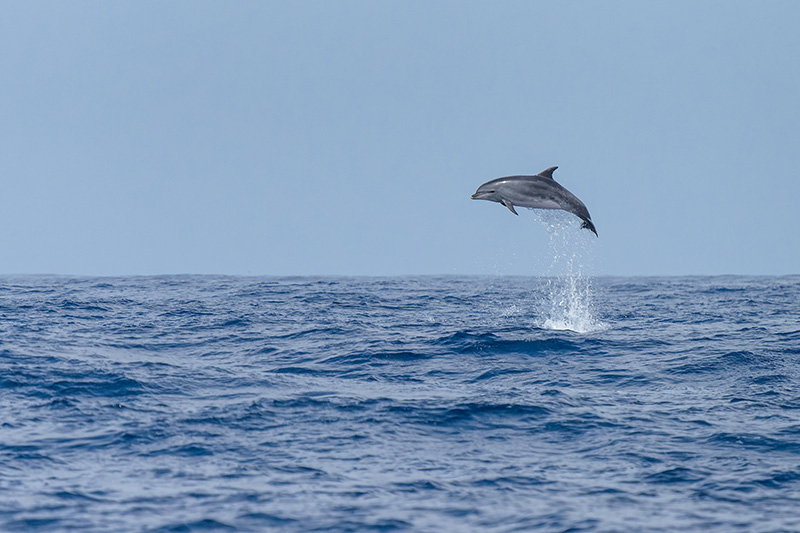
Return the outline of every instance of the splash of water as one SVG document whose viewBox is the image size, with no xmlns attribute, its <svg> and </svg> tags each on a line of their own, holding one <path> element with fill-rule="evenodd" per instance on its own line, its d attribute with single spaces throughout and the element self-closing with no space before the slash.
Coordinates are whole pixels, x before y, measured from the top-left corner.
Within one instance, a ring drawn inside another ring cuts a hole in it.
<svg viewBox="0 0 800 533">
<path fill-rule="evenodd" d="M 536 210 L 537 214 L 549 233 L 549 247 L 553 258 L 548 271 L 549 275 L 543 297 L 538 303 L 539 310 L 537 314 L 541 319 L 540 327 L 553 330 L 567 330 L 584 333 L 606 330 L 609 326 L 598 319 L 594 309 L 594 293 L 590 277 L 586 272 L 591 270 L 592 249 L 595 236 L 587 231 L 577 231 L 573 215 L 560 211 Z"/>
</svg>

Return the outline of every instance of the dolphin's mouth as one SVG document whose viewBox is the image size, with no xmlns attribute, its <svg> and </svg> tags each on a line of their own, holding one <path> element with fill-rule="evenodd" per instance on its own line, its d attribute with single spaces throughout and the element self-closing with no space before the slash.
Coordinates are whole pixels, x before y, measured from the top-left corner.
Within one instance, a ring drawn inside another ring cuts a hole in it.
<svg viewBox="0 0 800 533">
<path fill-rule="evenodd" d="M 478 189 L 475 193 L 471 195 L 471 199 L 491 199 L 491 195 L 495 194 L 495 190 L 482 190 Z"/>
</svg>

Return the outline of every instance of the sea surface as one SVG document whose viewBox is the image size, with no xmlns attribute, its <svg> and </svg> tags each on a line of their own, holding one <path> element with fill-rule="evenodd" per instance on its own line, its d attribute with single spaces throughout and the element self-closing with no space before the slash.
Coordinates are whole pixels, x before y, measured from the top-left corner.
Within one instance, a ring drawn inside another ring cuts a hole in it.
<svg viewBox="0 0 800 533">
<path fill-rule="evenodd" d="M 365 532 L 656 531 L 800 532 L 800 277 L 731 277 L 595 278 L 570 273 L 549 277 L 90 277 L 0 276 L 0 531 L 160 532 L 207 531 Z"/>
</svg>

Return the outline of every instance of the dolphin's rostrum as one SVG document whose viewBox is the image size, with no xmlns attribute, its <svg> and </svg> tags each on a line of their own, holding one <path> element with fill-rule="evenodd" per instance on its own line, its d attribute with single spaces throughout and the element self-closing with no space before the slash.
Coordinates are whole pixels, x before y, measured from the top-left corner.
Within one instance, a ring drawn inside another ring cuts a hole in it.
<svg viewBox="0 0 800 533">
<path fill-rule="evenodd" d="M 470 198 L 487 200 L 500 203 L 508 208 L 513 214 L 518 214 L 513 206 L 546 209 L 561 209 L 574 214 L 583 221 L 581 228 L 586 228 L 598 235 L 584 203 L 553 179 L 552 174 L 558 167 L 553 166 L 534 176 L 511 176 L 498 178 L 487 182 L 480 186 Z"/>
</svg>

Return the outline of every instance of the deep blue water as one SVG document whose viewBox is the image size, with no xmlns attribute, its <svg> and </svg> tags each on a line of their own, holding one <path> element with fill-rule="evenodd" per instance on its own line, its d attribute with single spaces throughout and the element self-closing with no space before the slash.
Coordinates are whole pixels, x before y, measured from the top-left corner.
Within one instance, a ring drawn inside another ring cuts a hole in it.
<svg viewBox="0 0 800 533">
<path fill-rule="evenodd" d="M 99 278 L 0 277 L 0 531 L 508 531 L 799 531 L 800 521 L 800 277 L 607 278 L 571 280 L 510 277 L 333 278 L 157 277 Z"/>
</svg>

